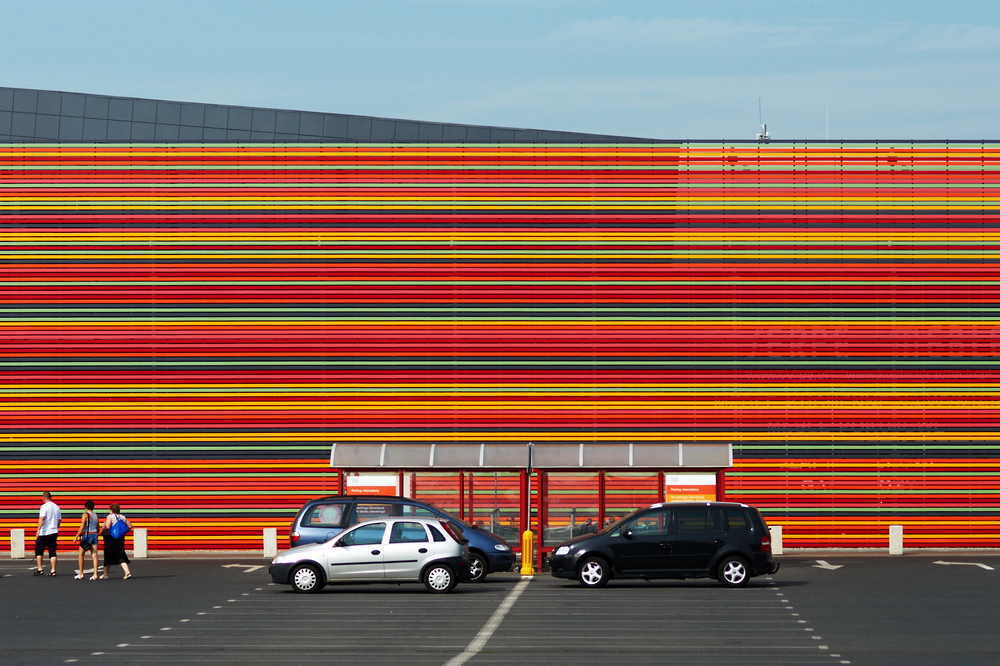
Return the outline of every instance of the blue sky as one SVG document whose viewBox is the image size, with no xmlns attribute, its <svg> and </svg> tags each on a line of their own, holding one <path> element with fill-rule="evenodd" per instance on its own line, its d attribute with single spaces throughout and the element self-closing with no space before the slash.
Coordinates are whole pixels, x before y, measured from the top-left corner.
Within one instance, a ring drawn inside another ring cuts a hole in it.
<svg viewBox="0 0 1000 666">
<path fill-rule="evenodd" d="M 207 0 L 68 2 L 0 0 L 0 85 L 140 97 L 361 114 L 401 118 L 682 139 L 752 139 L 758 130 L 758 99 L 774 139 L 864 139 L 1000 139 L 1000 2 L 934 2 L 889 0 L 810 2 L 661 1 L 639 2 L 436 0 L 285 2 Z"/>
</svg>

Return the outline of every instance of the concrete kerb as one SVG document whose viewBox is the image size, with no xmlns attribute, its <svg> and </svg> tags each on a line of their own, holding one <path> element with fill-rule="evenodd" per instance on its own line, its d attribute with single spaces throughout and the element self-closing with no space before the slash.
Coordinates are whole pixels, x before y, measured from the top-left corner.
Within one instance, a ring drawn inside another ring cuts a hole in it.
<svg viewBox="0 0 1000 666">
<path fill-rule="evenodd" d="M 911 555 L 936 557 L 941 556 L 972 556 L 983 555 L 1000 556 L 1000 548 L 904 548 L 901 554 L 890 553 L 889 547 L 875 548 L 785 548 L 782 556 L 860 556 L 895 557 Z"/>
</svg>

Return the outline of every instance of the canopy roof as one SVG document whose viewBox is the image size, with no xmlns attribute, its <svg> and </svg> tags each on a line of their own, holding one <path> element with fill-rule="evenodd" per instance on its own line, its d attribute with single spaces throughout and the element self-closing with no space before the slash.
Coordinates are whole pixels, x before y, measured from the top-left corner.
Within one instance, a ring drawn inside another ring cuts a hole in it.
<svg viewBox="0 0 1000 666">
<path fill-rule="evenodd" d="M 623 443 L 498 443 L 384 443 L 336 443 L 331 446 L 330 466 L 339 469 L 394 469 L 406 470 L 429 469 L 458 469 L 519 470 L 528 468 L 549 469 L 614 469 L 655 470 L 691 468 L 704 469 L 720 469 L 732 466 L 732 445 L 728 443 L 706 443 L 690 444 L 658 442 Z"/>
</svg>

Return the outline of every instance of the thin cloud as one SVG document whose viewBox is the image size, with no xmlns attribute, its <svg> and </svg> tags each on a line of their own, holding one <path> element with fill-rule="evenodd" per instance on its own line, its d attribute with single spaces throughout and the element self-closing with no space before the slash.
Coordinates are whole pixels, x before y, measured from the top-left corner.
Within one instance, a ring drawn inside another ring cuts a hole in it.
<svg viewBox="0 0 1000 666">
<path fill-rule="evenodd" d="M 816 30 L 816 25 L 777 25 L 768 23 L 742 22 L 701 18 L 683 18 L 671 19 L 658 17 L 646 20 L 640 20 L 623 17 L 609 17 L 595 20 L 578 20 L 553 32 L 550 38 L 559 40 L 611 41 L 615 40 L 684 43 L 727 40 L 748 37 L 803 36 Z"/>
</svg>

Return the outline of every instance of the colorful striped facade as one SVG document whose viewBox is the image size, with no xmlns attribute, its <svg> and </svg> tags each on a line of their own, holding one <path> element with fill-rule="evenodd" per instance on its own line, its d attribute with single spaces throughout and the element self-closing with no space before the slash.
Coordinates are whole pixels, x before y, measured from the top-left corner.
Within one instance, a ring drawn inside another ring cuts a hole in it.
<svg viewBox="0 0 1000 666">
<path fill-rule="evenodd" d="M 304 499 L 338 490 L 328 457 L 332 442 L 732 442 L 736 461 L 726 478 L 726 498 L 755 504 L 785 532 L 785 546 L 886 546 L 889 524 L 903 524 L 908 546 L 1000 548 L 1000 143 L 683 143 L 634 144 L 0 144 L 0 223 L 3 227 L 0 441 L 0 548 L 14 527 L 33 532 L 41 490 L 53 491 L 73 529 L 81 501 L 115 502 L 150 533 L 150 549 L 259 548 L 262 527 L 285 527 Z M 549 500 L 563 512 L 593 506 L 594 475 L 553 477 Z M 517 507 L 516 480 L 508 474 L 476 479 L 474 501 L 489 509 Z M 657 496 L 649 476 L 621 474 L 607 482 L 623 511 Z M 413 477 L 417 494 L 453 507 L 453 478 L 427 473 Z"/>
</svg>

